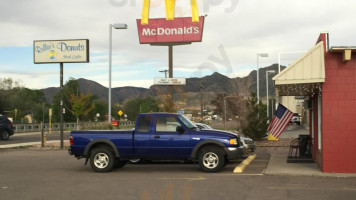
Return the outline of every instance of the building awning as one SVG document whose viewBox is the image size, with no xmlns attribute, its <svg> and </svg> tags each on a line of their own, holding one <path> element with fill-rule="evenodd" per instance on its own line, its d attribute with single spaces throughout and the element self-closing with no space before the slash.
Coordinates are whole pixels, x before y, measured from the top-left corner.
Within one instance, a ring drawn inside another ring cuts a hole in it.
<svg viewBox="0 0 356 200">
<path fill-rule="evenodd" d="M 277 93 L 277 95 L 282 96 L 307 96 L 312 95 L 316 93 L 320 90 L 322 82 L 325 82 L 325 69 L 324 50 L 324 46 L 322 41 L 321 41 L 297 60 L 277 75 L 272 78 L 274 82 Z"/>
</svg>

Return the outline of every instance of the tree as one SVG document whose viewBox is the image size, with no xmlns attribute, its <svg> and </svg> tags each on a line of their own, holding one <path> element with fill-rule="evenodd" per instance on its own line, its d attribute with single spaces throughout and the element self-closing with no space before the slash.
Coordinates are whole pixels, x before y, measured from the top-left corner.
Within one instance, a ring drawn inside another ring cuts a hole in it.
<svg viewBox="0 0 356 200">
<path fill-rule="evenodd" d="M 235 117 L 237 116 L 241 117 L 241 116 L 245 111 L 245 105 L 246 101 L 241 97 L 237 95 L 229 95 L 225 93 L 216 93 L 216 97 L 211 100 L 211 104 L 215 106 L 215 108 L 214 113 L 220 116 L 225 116 L 225 109 L 224 98 L 226 102 L 226 116 L 227 118 L 236 119 Z"/>
<path fill-rule="evenodd" d="M 15 81 L 11 78 L 10 77 L 6 78 L 0 78 L 0 90 L 12 90 L 14 88 L 22 88 L 24 87 L 22 83 L 20 82 L 22 81 Z"/>
<path fill-rule="evenodd" d="M 6 112 L 7 115 L 12 116 L 15 123 L 20 119 L 27 115 L 31 115 L 35 123 L 37 121 L 42 121 L 43 111 L 43 105 L 45 102 L 45 96 L 41 90 L 34 90 L 26 88 L 21 85 L 19 81 L 14 81 L 10 78 L 6 78 L 2 79 L 0 77 L 0 113 Z"/>
<path fill-rule="evenodd" d="M 63 88 L 63 107 L 67 110 L 72 110 L 71 104 L 69 101 L 71 93 L 72 94 L 79 94 L 79 85 L 77 80 L 73 78 L 70 78 L 65 84 Z M 55 95 L 53 99 L 52 107 L 53 113 L 53 121 L 55 122 L 59 122 L 60 120 L 60 91 L 58 91 Z M 68 122 L 72 122 L 76 121 L 76 117 L 71 113 L 73 112 L 66 112 L 63 116 L 64 121 Z"/>
<path fill-rule="evenodd" d="M 89 112 L 87 116 L 83 116 L 84 121 L 85 120 L 87 120 L 91 119 L 96 118 L 97 113 L 99 113 L 100 117 L 99 115 L 98 121 L 103 121 L 105 120 L 105 116 L 108 111 L 108 102 L 103 99 L 99 99 L 96 95 L 92 95 L 92 99 L 95 105 L 95 108 Z"/>
<path fill-rule="evenodd" d="M 17 89 L 25 87 L 20 83 L 22 82 L 18 81 L 15 81 L 11 78 L 0 78 L 0 114 L 5 112 L 6 111 L 12 111 L 14 106 L 13 106 L 11 101 L 10 100 L 10 96 L 11 98 L 14 93 L 14 89 Z M 8 113 L 11 114 L 13 113 Z"/>
<path fill-rule="evenodd" d="M 262 104 L 260 100 L 257 104 L 257 98 L 255 94 L 256 93 L 251 93 L 251 95 L 246 103 L 247 112 L 245 113 L 246 115 L 246 121 L 242 121 L 243 126 L 242 131 L 242 133 L 246 136 L 253 138 L 262 138 L 268 135 L 266 135 L 266 134 L 268 126 L 268 119 L 266 109 L 266 105 Z"/>
<path fill-rule="evenodd" d="M 157 103 L 157 102 L 154 98 L 150 97 L 148 97 L 144 99 L 138 99 L 140 98 L 128 100 L 124 105 L 124 106 L 123 112 L 128 115 L 128 119 L 134 121 L 139 113 L 158 112 L 159 110 Z"/>
<path fill-rule="evenodd" d="M 83 92 L 82 94 L 81 92 L 79 96 L 75 94 L 70 94 L 70 98 L 69 101 L 71 104 L 72 109 L 71 112 L 77 119 L 77 127 L 79 130 L 79 117 L 82 116 L 86 115 L 92 110 L 95 108 L 95 105 L 93 101 L 91 101 L 92 94 L 89 92 L 84 96 Z"/>
<path fill-rule="evenodd" d="M 168 112 L 171 113 L 176 111 L 176 109 L 173 102 L 172 103 L 172 98 L 170 94 L 168 95 L 163 96 L 163 100 L 162 98 L 161 101 L 160 111 L 164 112 Z"/>
</svg>

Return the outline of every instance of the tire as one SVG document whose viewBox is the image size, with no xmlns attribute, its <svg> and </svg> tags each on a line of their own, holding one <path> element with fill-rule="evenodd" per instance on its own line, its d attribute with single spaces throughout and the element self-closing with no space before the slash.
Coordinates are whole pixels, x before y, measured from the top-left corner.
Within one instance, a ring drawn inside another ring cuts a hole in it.
<svg viewBox="0 0 356 200">
<path fill-rule="evenodd" d="M 10 135 L 8 131 L 7 130 L 3 130 L 0 132 L 0 136 L 1 140 L 9 140 Z"/>
<path fill-rule="evenodd" d="M 121 160 L 118 158 L 116 158 L 114 166 L 116 168 L 121 168 L 125 166 L 128 162 L 128 160 Z"/>
<path fill-rule="evenodd" d="M 221 149 L 217 147 L 209 146 L 208 147 L 204 147 L 203 149 L 199 151 L 198 158 L 199 165 L 201 169 L 205 172 L 219 172 L 225 165 L 225 158 L 223 153 Z"/>
<path fill-rule="evenodd" d="M 115 157 L 113 152 L 110 148 L 102 147 L 98 147 L 100 148 L 96 148 L 91 151 L 90 162 L 90 164 L 93 170 L 97 172 L 108 172 L 112 170 L 114 166 L 115 162 Z"/>
</svg>

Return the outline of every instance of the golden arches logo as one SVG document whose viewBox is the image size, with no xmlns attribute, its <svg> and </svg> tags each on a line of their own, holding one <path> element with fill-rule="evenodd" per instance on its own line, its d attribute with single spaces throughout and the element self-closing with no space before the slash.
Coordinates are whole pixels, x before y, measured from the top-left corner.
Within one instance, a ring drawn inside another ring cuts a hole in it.
<svg viewBox="0 0 356 200">
<path fill-rule="evenodd" d="M 175 1 L 176 0 L 165 0 L 166 14 L 166 20 L 174 20 Z M 150 4 L 150 0 L 144 0 L 143 7 L 141 23 L 142 25 L 146 25 L 148 24 L 149 12 Z M 199 14 L 197 5 L 196 0 L 190 0 L 191 2 L 192 18 L 192 22 L 199 22 Z"/>
</svg>

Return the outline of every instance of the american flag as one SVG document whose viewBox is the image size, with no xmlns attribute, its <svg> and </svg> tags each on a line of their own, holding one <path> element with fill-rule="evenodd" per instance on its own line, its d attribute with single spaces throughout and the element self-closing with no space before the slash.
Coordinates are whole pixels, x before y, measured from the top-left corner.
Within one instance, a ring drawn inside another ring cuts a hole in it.
<svg viewBox="0 0 356 200">
<path fill-rule="evenodd" d="M 268 128 L 268 130 L 275 138 L 279 138 L 281 134 L 289 123 L 293 116 L 293 113 L 281 104 L 279 104 L 276 112 Z"/>
</svg>

